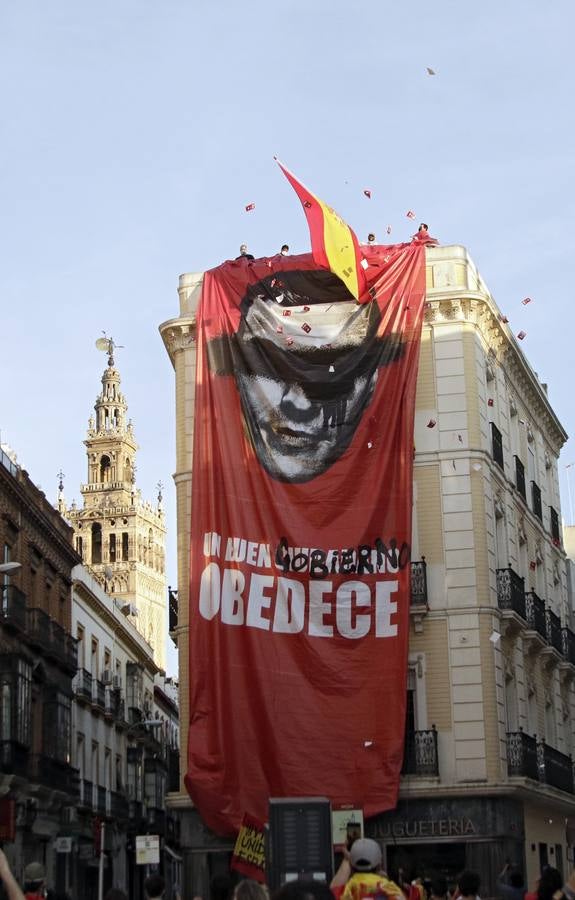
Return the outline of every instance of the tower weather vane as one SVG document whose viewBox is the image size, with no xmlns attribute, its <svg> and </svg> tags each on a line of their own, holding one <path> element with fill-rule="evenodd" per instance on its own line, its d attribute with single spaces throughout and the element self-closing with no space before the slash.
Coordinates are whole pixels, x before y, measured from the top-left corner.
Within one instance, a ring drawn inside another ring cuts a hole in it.
<svg viewBox="0 0 575 900">
<path fill-rule="evenodd" d="M 105 331 L 101 332 L 105 337 L 98 338 L 95 343 L 96 348 L 101 351 L 108 353 L 108 366 L 114 366 L 114 349 L 124 349 L 123 345 L 117 344 L 112 337 L 108 337 Z"/>
</svg>

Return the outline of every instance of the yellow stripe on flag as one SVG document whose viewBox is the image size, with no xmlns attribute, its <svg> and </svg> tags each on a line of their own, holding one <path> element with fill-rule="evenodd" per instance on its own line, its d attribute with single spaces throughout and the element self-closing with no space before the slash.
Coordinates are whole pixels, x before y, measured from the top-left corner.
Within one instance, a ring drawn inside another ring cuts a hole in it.
<svg viewBox="0 0 575 900">
<path fill-rule="evenodd" d="M 350 228 L 333 209 L 322 201 L 316 198 L 322 208 L 324 220 L 324 246 L 330 270 L 342 280 L 356 300 L 359 298 L 359 288 L 355 249 L 352 232 Z"/>
</svg>

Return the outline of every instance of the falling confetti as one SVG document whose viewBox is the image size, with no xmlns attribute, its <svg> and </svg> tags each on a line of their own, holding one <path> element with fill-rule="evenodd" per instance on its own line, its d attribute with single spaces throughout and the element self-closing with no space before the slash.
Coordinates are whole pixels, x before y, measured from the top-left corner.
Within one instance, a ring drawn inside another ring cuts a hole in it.
<svg viewBox="0 0 575 900">
<path fill-rule="evenodd" d="M 334 373 L 335 371 L 335 367 L 332 365 L 329 366 L 329 371 L 330 373 Z"/>
<path fill-rule="evenodd" d="M 530 570 L 533 571 L 536 569 L 536 564 L 534 561 L 530 561 L 529 566 Z"/>
<path fill-rule="evenodd" d="M 489 639 L 494 645 L 498 643 L 501 637 L 500 633 L 496 632 L 497 631 L 492 631 L 492 632 Z"/>
<path fill-rule="evenodd" d="M 463 438 L 461 434 L 458 434 L 457 437 L 459 442 L 463 443 Z"/>
<path fill-rule="evenodd" d="M 255 209 L 256 204 L 254 203 L 250 203 L 245 206 L 245 209 L 247 212 L 252 211 Z"/>
<path fill-rule="evenodd" d="M 430 419 L 427 424 L 427 428 L 433 429 L 436 425 L 436 420 L 432 419 Z"/>
<path fill-rule="evenodd" d="M 367 443 L 367 448 L 370 449 L 373 447 L 373 443 L 370 441 L 368 442 Z"/>
<path fill-rule="evenodd" d="M 369 265 L 368 261 L 364 258 L 363 260 L 362 258 L 361 264 L 362 268 L 366 269 L 370 266 Z"/>
<path fill-rule="evenodd" d="M 427 74 L 431 76 L 437 75 L 436 74 L 435 70 L 430 67 L 426 67 Z"/>
<path fill-rule="evenodd" d="M 310 311 L 310 307 L 308 306 L 303 306 L 303 312 L 308 312 Z"/>
<path fill-rule="evenodd" d="M 293 338 L 289 337 L 288 337 L 286 341 L 287 345 L 290 346 L 294 344 Z"/>
<path fill-rule="evenodd" d="M 368 748 L 369 747 L 373 746 L 373 741 L 364 741 L 364 747 Z"/>
<path fill-rule="evenodd" d="M 517 339 L 519 340 L 523 340 L 526 336 L 527 333 L 526 332 L 522 330 L 517 335 Z"/>
<path fill-rule="evenodd" d="M 492 407 L 494 406 L 494 402 L 492 398 L 489 398 L 487 402 L 488 407 Z"/>
<path fill-rule="evenodd" d="M 392 227 L 391 225 L 387 225 L 386 230 L 386 232 L 388 235 L 392 233 Z"/>
<path fill-rule="evenodd" d="M 312 205 L 310 201 L 306 200 L 303 204 L 305 208 L 311 208 Z"/>
<path fill-rule="evenodd" d="M 369 189 L 365 189 L 364 188 L 363 193 L 368 199 L 371 199 L 371 190 Z"/>
<path fill-rule="evenodd" d="M 290 317 L 292 313 L 291 314 L 291 310 L 287 309 L 282 312 L 283 317 Z"/>
<path fill-rule="evenodd" d="M 283 301 L 284 295 L 285 294 L 281 293 L 277 295 L 276 294 L 275 299 L 277 303 L 281 303 Z"/>
<path fill-rule="evenodd" d="M 304 332 L 309 333 L 312 331 L 311 327 L 308 323 L 304 322 L 301 327 Z"/>
<path fill-rule="evenodd" d="M 415 213 L 411 210 L 408 210 L 406 214 L 406 218 L 407 217 L 410 219 L 415 219 L 416 217 Z"/>
<path fill-rule="evenodd" d="M 531 298 L 529 297 L 527 297 L 522 300 L 522 305 L 527 305 L 532 302 Z"/>
<path fill-rule="evenodd" d="M 276 328 L 276 332 L 281 334 L 282 332 L 283 334 L 283 327 L 280 325 L 279 324 Z"/>
<path fill-rule="evenodd" d="M 480 471 L 482 468 L 481 464 L 477 463 L 474 463 L 472 466 L 473 470 L 476 471 Z"/>
<path fill-rule="evenodd" d="M 509 321 L 507 317 L 503 315 L 500 315 L 500 321 L 505 324 L 507 324 Z"/>
</svg>

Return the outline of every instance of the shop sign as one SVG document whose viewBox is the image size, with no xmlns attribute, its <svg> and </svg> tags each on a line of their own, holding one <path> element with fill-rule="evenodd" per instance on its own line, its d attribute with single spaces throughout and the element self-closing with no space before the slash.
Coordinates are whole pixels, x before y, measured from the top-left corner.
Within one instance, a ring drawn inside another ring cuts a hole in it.
<svg viewBox="0 0 575 900">
<path fill-rule="evenodd" d="M 145 835 L 141 836 L 136 836 L 136 865 L 155 865 L 160 863 L 160 839 L 159 835 Z"/>
<path fill-rule="evenodd" d="M 472 820 L 465 816 L 451 818 L 437 819 L 420 819 L 402 820 L 391 822 L 373 822 L 370 831 L 373 831 L 375 837 L 380 839 L 456 837 L 469 837 L 477 834 L 477 830 Z"/>
</svg>

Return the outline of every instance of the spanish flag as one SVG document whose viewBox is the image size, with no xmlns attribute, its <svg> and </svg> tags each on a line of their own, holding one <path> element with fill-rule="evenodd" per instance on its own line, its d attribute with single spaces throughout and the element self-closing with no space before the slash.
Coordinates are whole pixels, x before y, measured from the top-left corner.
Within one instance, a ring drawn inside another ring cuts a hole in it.
<svg viewBox="0 0 575 900">
<path fill-rule="evenodd" d="M 343 281 L 352 295 L 358 300 L 367 292 L 367 284 L 362 263 L 362 256 L 356 235 L 334 210 L 314 195 L 275 157 L 276 161 L 293 187 L 302 203 L 310 231 L 313 260 L 320 267 L 328 269 Z"/>
</svg>

